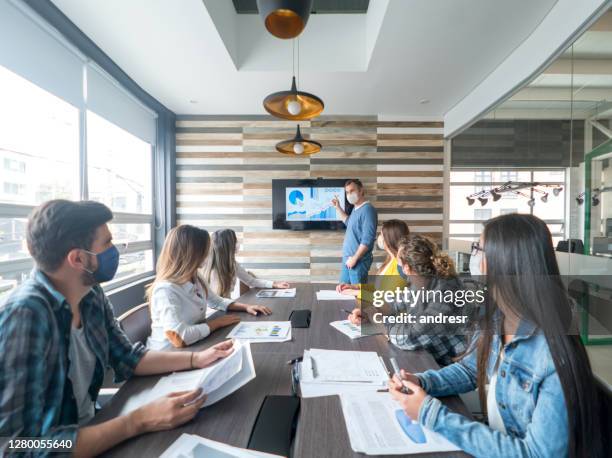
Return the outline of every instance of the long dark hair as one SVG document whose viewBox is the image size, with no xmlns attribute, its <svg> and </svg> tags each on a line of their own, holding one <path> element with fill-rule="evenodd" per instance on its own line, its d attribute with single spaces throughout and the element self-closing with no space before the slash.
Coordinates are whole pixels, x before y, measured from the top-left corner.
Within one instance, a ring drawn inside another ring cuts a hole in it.
<svg viewBox="0 0 612 458">
<path fill-rule="evenodd" d="M 207 259 L 203 271 L 203 276 L 210 286 L 213 282 L 213 276 L 217 277 L 217 286 L 215 293 L 222 297 L 229 297 L 233 286 L 235 282 L 236 272 L 236 263 L 235 258 L 237 243 L 237 237 L 235 232 L 231 229 L 222 229 L 214 232 L 212 238 L 212 248 L 210 256 Z"/>
<path fill-rule="evenodd" d="M 533 324 L 545 337 L 563 390 L 569 422 L 569 457 L 597 457 L 605 455 L 602 439 L 602 421 L 596 385 L 586 351 L 578 335 L 572 328 L 572 307 L 567 291 L 562 283 L 549 229 L 543 221 L 533 215 L 509 214 L 490 219 L 485 225 L 483 235 L 487 285 L 492 297 L 503 312 L 513 314 Z M 478 370 L 477 379 L 481 404 L 484 410 L 486 405 L 485 385 L 487 378 L 487 366 L 492 344 L 493 316 L 494 307 L 486 307 L 486 330 L 481 335 L 477 349 Z"/>
</svg>

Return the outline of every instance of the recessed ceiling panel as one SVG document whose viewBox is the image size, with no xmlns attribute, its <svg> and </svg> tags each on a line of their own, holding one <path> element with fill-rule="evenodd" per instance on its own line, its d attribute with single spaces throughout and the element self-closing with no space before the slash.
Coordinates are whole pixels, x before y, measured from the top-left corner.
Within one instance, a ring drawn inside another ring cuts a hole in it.
<svg viewBox="0 0 612 458">
<path fill-rule="evenodd" d="M 313 14 L 366 14 L 368 10 L 369 0 L 314 0 L 312 11 Z M 258 12 L 256 0 L 233 0 L 234 6 L 238 14 L 257 14 Z"/>
</svg>

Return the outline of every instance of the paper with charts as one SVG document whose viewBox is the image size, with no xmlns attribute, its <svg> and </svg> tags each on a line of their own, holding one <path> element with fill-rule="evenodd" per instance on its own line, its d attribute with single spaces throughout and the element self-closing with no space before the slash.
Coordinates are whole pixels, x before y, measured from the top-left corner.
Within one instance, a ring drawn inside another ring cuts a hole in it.
<svg viewBox="0 0 612 458">
<path fill-rule="evenodd" d="M 258 343 L 283 342 L 291 340 L 291 321 L 284 322 L 262 321 L 255 321 L 251 322 L 239 322 L 226 337 L 241 340 L 247 340 L 253 343 Z"/>
<path fill-rule="evenodd" d="M 352 339 L 360 338 L 365 336 L 365 334 L 362 334 L 361 327 L 360 325 L 356 325 L 352 323 L 348 320 L 342 320 L 338 321 L 330 322 L 330 325 L 339 331 L 347 336 Z"/>
<path fill-rule="evenodd" d="M 131 397 L 127 402 L 122 410 L 121 414 L 126 414 L 154 400 L 174 392 L 189 391 L 200 388 L 207 397 L 203 407 L 212 405 L 240 388 L 253 379 L 256 375 L 249 342 L 235 341 L 234 350 L 229 356 L 214 363 L 210 366 L 202 369 L 176 372 L 160 378 L 154 387 Z"/>
<path fill-rule="evenodd" d="M 159 458 L 281 458 L 280 456 L 252 450 L 235 447 L 227 444 L 215 441 L 191 434 L 184 433 L 176 440 L 170 446 Z"/>
<path fill-rule="evenodd" d="M 352 450 L 369 455 L 389 455 L 430 453 L 456 451 L 461 450 L 442 436 L 427 429 L 409 418 L 389 393 L 362 393 L 358 396 L 346 394 L 340 395 L 342 409 Z"/>
<path fill-rule="evenodd" d="M 291 288 L 287 289 L 264 289 L 257 292 L 256 297 L 261 298 L 292 298 L 296 296 L 296 288 Z"/>
</svg>

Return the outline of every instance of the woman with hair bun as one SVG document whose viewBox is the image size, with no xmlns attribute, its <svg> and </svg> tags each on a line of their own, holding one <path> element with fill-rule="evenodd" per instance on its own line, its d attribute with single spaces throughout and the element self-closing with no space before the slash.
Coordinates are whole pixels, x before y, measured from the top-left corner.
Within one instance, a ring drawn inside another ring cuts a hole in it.
<svg viewBox="0 0 612 458">
<path fill-rule="evenodd" d="M 408 301 L 396 302 L 392 305 L 394 315 L 407 314 L 415 316 L 414 323 L 387 324 L 387 330 L 390 342 L 397 347 L 407 350 L 424 349 L 431 353 L 435 360 L 442 366 L 452 363 L 455 358 L 465 352 L 469 323 L 467 319 L 471 309 L 468 304 L 459 304 L 447 298 L 455 297 L 455 293 L 463 290 L 463 286 L 457 276 L 453 262 L 447 254 L 443 253 L 431 239 L 423 235 L 415 234 L 402 240 L 399 245 L 397 257 L 398 261 L 398 272 L 408 281 L 411 291 L 422 294 L 410 296 L 417 299 Z M 440 317 L 453 319 L 440 322 Z"/>
</svg>

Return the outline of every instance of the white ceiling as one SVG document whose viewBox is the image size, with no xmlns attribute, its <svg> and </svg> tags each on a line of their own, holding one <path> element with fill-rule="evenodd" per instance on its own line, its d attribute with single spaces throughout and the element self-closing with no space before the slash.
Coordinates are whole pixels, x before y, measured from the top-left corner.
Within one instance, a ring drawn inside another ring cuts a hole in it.
<svg viewBox="0 0 612 458">
<path fill-rule="evenodd" d="M 313 15 L 301 39 L 301 88 L 321 96 L 327 105 L 324 114 L 378 114 L 428 118 L 440 118 L 475 87 L 509 55 L 537 26 L 558 0 L 371 0 L 368 15 L 356 20 L 354 15 Z M 228 9 L 229 0 L 52 0 L 56 5 L 142 87 L 173 111 L 180 114 L 264 114 L 262 100 L 267 94 L 289 88 L 291 72 L 291 42 L 269 39 L 257 16 L 238 15 Z M 430 103 L 420 104 L 421 99 L 428 99 Z M 347 35 L 359 37 L 347 40 Z"/>
<path fill-rule="evenodd" d="M 517 119 L 527 118 L 550 119 L 580 119 L 605 117 L 610 118 L 610 103 L 612 99 L 612 11 L 607 11 L 554 62 L 543 72 L 535 77 L 529 84 L 510 99 L 502 103 L 488 114 L 488 118 L 506 118 Z"/>
</svg>

